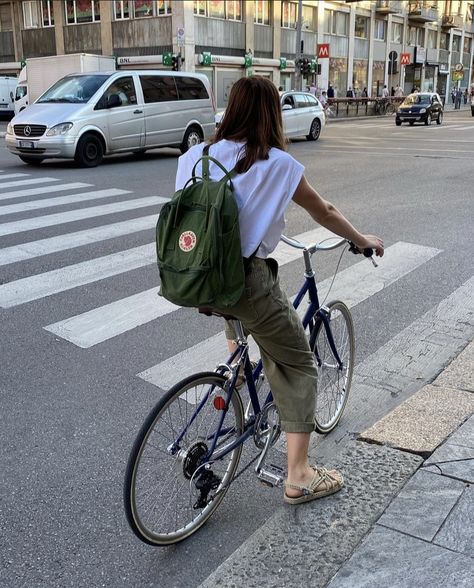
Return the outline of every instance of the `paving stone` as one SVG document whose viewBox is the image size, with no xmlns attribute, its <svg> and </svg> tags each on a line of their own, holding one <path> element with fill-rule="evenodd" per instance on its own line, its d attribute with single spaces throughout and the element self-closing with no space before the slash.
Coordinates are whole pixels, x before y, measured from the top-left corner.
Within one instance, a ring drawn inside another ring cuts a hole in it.
<svg viewBox="0 0 474 588">
<path fill-rule="evenodd" d="M 295 507 L 286 505 L 278 511 L 217 569 L 201 584 L 201 588 L 243 588 L 261 586 L 265 588 L 298 587 L 320 587 L 325 585 L 347 559 L 399 490 L 421 463 L 421 457 L 387 448 L 353 441 L 338 457 L 336 463 L 332 464 L 343 472 L 346 486 L 337 494 Z"/>
<path fill-rule="evenodd" d="M 435 385 L 445 387 L 451 387 L 474 392 L 474 342 L 471 342 L 459 355 L 456 359 L 452 361 L 450 365 L 445 369 L 443 371 L 433 383 Z"/>
<path fill-rule="evenodd" d="M 439 530 L 448 515 L 464 491 L 466 486 L 463 482 L 441 476 L 425 471 L 418 471 L 407 483 L 396 498 L 392 502 L 379 520 L 379 524 L 395 529 L 425 540 L 431 541 Z"/>
<path fill-rule="evenodd" d="M 458 554 L 438 546 L 377 525 L 346 564 L 342 567 L 326 588 L 411 588 L 418 586 L 452 588 L 471 588 L 474 584 L 474 559 L 462 554 Z"/>
<path fill-rule="evenodd" d="M 438 448 L 423 465 L 423 469 L 429 471 L 447 476 L 450 476 L 470 483 L 474 483 L 474 448 L 466 447 L 449 443 L 445 443 Z"/>
<path fill-rule="evenodd" d="M 465 554 L 474 557 L 474 491 L 472 486 L 466 489 L 458 503 L 450 514 L 445 523 L 435 538 L 434 543 Z"/>
<path fill-rule="evenodd" d="M 420 390 L 360 435 L 359 439 L 418 453 L 422 455 L 428 455 L 469 416 L 474 412 L 474 394 L 446 387 L 427 385 Z"/>
<path fill-rule="evenodd" d="M 450 444 L 457 445 L 474 448 L 474 416 L 471 416 L 458 430 L 454 432 L 451 436 L 448 441 Z"/>
</svg>

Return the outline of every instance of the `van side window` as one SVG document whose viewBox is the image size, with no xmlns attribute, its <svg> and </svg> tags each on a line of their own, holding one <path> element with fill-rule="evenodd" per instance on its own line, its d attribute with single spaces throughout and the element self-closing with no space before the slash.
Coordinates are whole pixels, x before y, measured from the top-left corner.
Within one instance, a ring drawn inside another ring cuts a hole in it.
<svg viewBox="0 0 474 588">
<path fill-rule="evenodd" d="M 144 75 L 140 75 L 140 80 L 144 96 L 145 103 L 151 103 L 177 100 L 178 94 L 173 76 Z"/>
<path fill-rule="evenodd" d="M 106 108 L 110 97 L 114 95 L 118 95 L 121 102 L 120 106 L 125 106 L 137 104 L 137 100 L 133 78 L 131 77 L 124 77 L 114 81 L 107 89 L 102 97 L 97 104 L 96 110 Z"/>
<path fill-rule="evenodd" d="M 176 76 L 175 79 L 178 91 L 179 99 L 182 100 L 208 99 L 209 97 L 208 93 L 204 85 L 200 79 L 192 77 L 180 77 Z"/>
</svg>

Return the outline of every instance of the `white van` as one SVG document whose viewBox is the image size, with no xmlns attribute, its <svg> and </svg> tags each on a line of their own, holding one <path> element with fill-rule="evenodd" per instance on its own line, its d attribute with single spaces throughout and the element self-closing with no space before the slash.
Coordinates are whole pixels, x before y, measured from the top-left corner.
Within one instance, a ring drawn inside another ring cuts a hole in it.
<svg viewBox="0 0 474 588">
<path fill-rule="evenodd" d="M 5 114 L 12 115 L 14 112 L 14 95 L 18 79 L 16 77 L 0 76 L 0 115 Z"/>
<path fill-rule="evenodd" d="M 69 75 L 58 81 L 26 109 L 13 118 L 7 128 L 6 141 L 8 149 L 26 163 L 37 164 L 47 158 L 61 158 L 74 159 L 80 166 L 93 167 L 101 163 L 104 155 L 123 152 L 142 153 L 149 149 L 167 146 L 179 147 L 183 152 L 210 136 L 214 130 L 215 105 L 209 81 L 205 75 L 183 72 L 145 70 L 138 71 L 100 72 Z"/>
</svg>

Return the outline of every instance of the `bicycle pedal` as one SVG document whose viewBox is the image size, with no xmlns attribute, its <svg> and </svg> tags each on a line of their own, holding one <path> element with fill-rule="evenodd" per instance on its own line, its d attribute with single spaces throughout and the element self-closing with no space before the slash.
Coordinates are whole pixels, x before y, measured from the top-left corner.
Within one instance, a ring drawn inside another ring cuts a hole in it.
<svg viewBox="0 0 474 588">
<path fill-rule="evenodd" d="M 261 468 L 257 475 L 260 481 L 264 484 L 270 487 L 275 487 L 280 486 L 283 484 L 285 473 L 283 469 L 277 466 L 273 465 L 268 465 L 264 468 Z"/>
</svg>

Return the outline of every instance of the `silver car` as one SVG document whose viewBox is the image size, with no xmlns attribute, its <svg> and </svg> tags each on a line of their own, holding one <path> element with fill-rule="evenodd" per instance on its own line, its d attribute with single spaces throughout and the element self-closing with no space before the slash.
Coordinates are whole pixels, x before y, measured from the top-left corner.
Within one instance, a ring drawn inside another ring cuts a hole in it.
<svg viewBox="0 0 474 588">
<path fill-rule="evenodd" d="M 314 141 L 318 139 L 326 120 L 324 110 L 318 99 L 312 94 L 308 92 L 289 91 L 280 93 L 280 99 L 282 107 L 282 117 L 285 136 L 289 138 L 304 136 L 309 140 Z M 221 111 L 216 114 L 216 125 L 218 125 L 224 115 L 225 111 Z"/>
<path fill-rule="evenodd" d="M 58 81 L 32 104 L 12 119 L 7 128 L 6 141 L 8 149 L 26 163 L 37 164 L 48 158 L 74 159 L 80 166 L 93 167 L 101 163 L 104 155 L 125 152 L 142 153 L 149 149 L 167 146 L 179 147 L 183 152 L 210 136 L 214 129 L 215 106 L 208 78 L 201 74 L 178 72 L 144 70 L 138 71 L 101 72 L 69 75 Z"/>
</svg>

